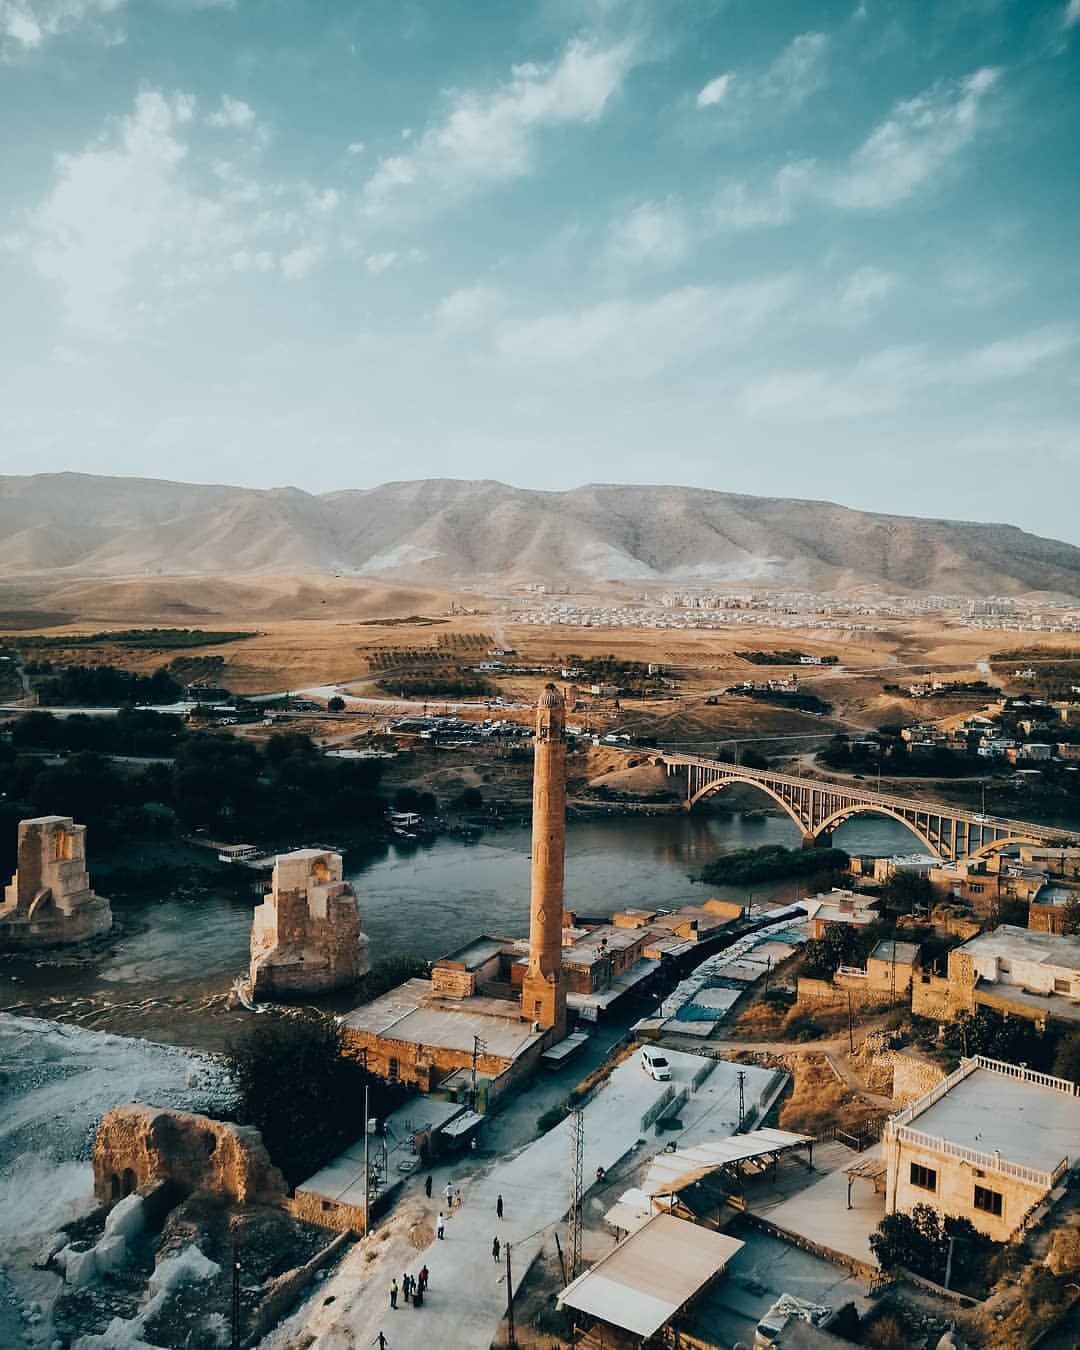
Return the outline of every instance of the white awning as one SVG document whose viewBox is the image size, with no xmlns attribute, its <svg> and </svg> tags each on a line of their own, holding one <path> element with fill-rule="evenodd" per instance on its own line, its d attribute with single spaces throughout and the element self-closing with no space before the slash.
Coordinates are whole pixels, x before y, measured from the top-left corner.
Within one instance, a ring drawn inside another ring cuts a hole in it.
<svg viewBox="0 0 1080 1350">
<path fill-rule="evenodd" d="M 670 1194 L 681 1190 L 708 1174 L 730 1164 L 778 1154 L 811 1142 L 810 1136 L 766 1128 L 700 1144 L 687 1149 L 660 1153 L 652 1160 L 642 1189 L 649 1195 Z"/>
<path fill-rule="evenodd" d="M 557 1302 L 642 1337 L 652 1336 L 673 1317 L 688 1301 L 722 1271 L 744 1243 L 668 1214 L 658 1214 L 619 1244 L 604 1258 L 564 1289 Z"/>
<path fill-rule="evenodd" d="M 484 1116 L 471 1110 L 466 1110 L 460 1115 L 456 1117 L 440 1128 L 438 1132 L 450 1138 L 457 1138 L 464 1135 L 474 1128 L 483 1123 Z"/>
</svg>

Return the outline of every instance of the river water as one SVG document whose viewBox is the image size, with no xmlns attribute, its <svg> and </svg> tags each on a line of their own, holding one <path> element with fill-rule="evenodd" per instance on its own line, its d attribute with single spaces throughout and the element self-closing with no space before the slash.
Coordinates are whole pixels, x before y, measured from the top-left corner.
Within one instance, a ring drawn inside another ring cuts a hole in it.
<svg viewBox="0 0 1080 1350">
<path fill-rule="evenodd" d="M 56 1017 L 71 1017 L 101 1029 L 131 1032 L 214 1048 L 224 1031 L 205 1031 L 200 1019 L 224 1017 L 219 998 L 246 966 L 253 900 L 206 891 L 186 897 L 142 900 L 116 907 L 120 936 L 100 953 L 39 963 L 23 956 L 0 959 L 0 1006 Z M 400 955 L 437 958 L 481 933 L 522 936 L 528 931 L 529 831 L 516 828 L 487 834 L 473 844 L 445 836 L 422 844 L 391 845 L 384 854 L 346 868 L 359 896 L 363 928 L 370 935 L 373 960 Z M 745 887 L 706 887 L 689 879 L 722 850 L 775 843 L 798 847 L 800 834 L 785 816 L 753 819 L 704 812 L 661 816 L 605 816 L 567 824 L 566 905 L 587 916 L 606 916 L 623 907 L 675 907 L 717 895 L 746 900 Z M 905 828 L 890 820 L 865 817 L 851 821 L 835 833 L 835 844 L 853 853 L 881 855 L 912 850 L 913 840 Z M 795 882 L 775 882 L 754 888 L 754 899 L 782 901 L 798 894 Z"/>
</svg>

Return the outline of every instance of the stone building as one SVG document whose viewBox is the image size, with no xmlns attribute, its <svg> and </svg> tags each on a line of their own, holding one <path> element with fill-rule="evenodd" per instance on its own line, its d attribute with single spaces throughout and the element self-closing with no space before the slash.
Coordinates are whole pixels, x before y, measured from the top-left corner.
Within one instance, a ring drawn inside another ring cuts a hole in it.
<svg viewBox="0 0 1080 1350">
<path fill-rule="evenodd" d="M 254 911 L 250 947 L 250 984 L 252 997 L 317 993 L 348 985 L 370 969 L 368 938 L 361 930 L 358 903 L 353 887 L 343 880 L 342 857 L 336 853 L 306 848 L 276 858 L 269 895 Z"/>
<path fill-rule="evenodd" d="M 1007 1241 L 1041 1206 L 1053 1203 L 1077 1162 L 1077 1141 L 1080 1137 L 1080 1095 L 1072 1082 L 1002 1062 L 976 1057 L 964 1061 L 953 1074 L 914 1100 L 886 1123 L 883 1145 L 887 1167 L 886 1212 L 908 1211 L 922 1202 L 947 1215 L 966 1218 L 994 1241 Z"/>
<path fill-rule="evenodd" d="M 413 979 L 340 1019 L 347 1043 L 379 1076 L 416 1084 L 422 1091 L 476 1084 L 479 1099 L 493 1101 L 523 1081 L 535 1068 L 543 1052 L 565 1036 L 567 984 L 563 963 L 565 816 L 565 701 L 554 685 L 547 685 L 538 700 L 534 754 L 533 805 L 529 943 L 523 954 L 525 967 L 513 970 L 518 954 L 514 942 L 484 936 L 435 963 L 429 980 Z"/>
<path fill-rule="evenodd" d="M 17 871 L 4 892 L 4 900 L 0 908 L 0 947 L 42 947 L 81 942 L 108 932 L 113 924 L 110 903 L 92 890 L 85 864 L 86 827 L 65 816 L 47 816 L 20 821 L 18 829 Z"/>
<path fill-rule="evenodd" d="M 114 1107 L 102 1120 L 95 1136 L 93 1163 L 95 1193 L 98 1201 L 108 1204 L 156 1181 L 168 1180 L 184 1195 L 200 1189 L 224 1195 L 239 1203 L 280 1203 L 286 1195 L 285 1179 L 271 1161 L 258 1129 L 214 1120 L 206 1116 L 155 1107 L 139 1102 Z"/>
<path fill-rule="evenodd" d="M 945 1019 L 985 1006 L 1003 1014 L 1019 1016 L 1043 1025 L 1049 1019 L 1080 1025 L 1080 937 L 1058 935 L 1001 924 L 997 929 L 977 936 L 949 952 L 947 978 L 919 971 L 912 984 L 912 1012 L 922 1016 Z"/>
</svg>

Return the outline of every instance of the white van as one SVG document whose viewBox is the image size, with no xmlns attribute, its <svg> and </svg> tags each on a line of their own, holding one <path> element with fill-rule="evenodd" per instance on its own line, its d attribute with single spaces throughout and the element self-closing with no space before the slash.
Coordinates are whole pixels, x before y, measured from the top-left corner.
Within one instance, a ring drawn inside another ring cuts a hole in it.
<svg viewBox="0 0 1080 1350">
<path fill-rule="evenodd" d="M 660 1051 L 650 1046 L 644 1046 L 640 1053 L 640 1060 L 642 1068 L 655 1080 L 662 1081 L 671 1080 L 671 1069 L 668 1061 Z"/>
</svg>

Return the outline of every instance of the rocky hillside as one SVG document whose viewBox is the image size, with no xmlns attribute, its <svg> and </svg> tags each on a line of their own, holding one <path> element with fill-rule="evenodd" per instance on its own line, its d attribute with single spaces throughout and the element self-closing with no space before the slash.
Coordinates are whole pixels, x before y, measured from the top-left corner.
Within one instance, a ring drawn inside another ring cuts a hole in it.
<svg viewBox="0 0 1080 1350">
<path fill-rule="evenodd" d="M 521 581 L 742 583 L 838 592 L 866 586 L 883 590 L 1006 594 L 1037 592 L 1080 595 L 1080 549 L 1007 526 L 871 514 L 821 502 L 752 497 L 680 487 L 592 485 L 560 493 L 525 490 L 490 481 L 424 480 L 314 496 L 294 488 L 262 490 L 61 474 L 0 478 L 0 574 L 102 577 L 311 570 L 439 585 Z"/>
</svg>

